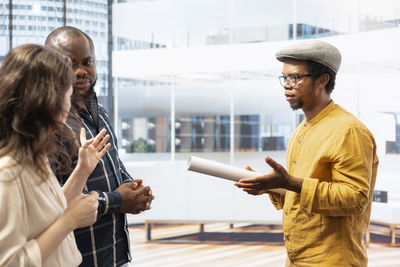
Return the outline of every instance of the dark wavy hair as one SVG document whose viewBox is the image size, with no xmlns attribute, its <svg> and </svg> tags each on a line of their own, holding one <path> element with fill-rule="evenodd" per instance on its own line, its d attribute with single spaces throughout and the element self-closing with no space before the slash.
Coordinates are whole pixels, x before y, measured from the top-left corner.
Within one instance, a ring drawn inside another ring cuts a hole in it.
<svg viewBox="0 0 400 267">
<path fill-rule="evenodd" d="M 71 166 L 71 153 L 77 153 L 77 144 L 75 135 L 69 127 L 60 121 L 60 117 L 64 111 L 62 109 L 66 92 L 73 83 L 75 75 L 72 70 L 70 61 L 55 50 L 43 46 L 32 44 L 27 44 L 11 49 L 4 59 L 0 71 L 0 157 L 10 155 L 20 164 L 33 163 L 44 179 L 49 175 L 47 159 L 56 160 L 58 165 Z M 72 146 L 67 151 L 61 140 L 69 139 Z"/>
</svg>

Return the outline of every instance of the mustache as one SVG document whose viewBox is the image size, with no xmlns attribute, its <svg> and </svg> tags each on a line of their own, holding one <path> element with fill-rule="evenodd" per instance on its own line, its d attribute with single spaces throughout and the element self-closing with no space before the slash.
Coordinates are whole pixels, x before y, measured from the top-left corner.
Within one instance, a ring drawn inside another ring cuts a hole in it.
<svg viewBox="0 0 400 267">
<path fill-rule="evenodd" d="M 94 88 L 96 84 L 97 80 L 96 78 L 93 83 L 89 77 L 89 80 L 91 84 L 89 89 L 87 93 L 83 95 L 79 93 L 74 90 L 72 95 L 71 98 L 71 103 L 73 104 L 85 99 L 89 96 L 95 92 Z M 77 82 L 73 83 L 76 84 Z"/>
<path fill-rule="evenodd" d="M 84 76 L 78 76 L 80 77 L 76 77 L 76 80 L 75 78 L 74 84 L 77 84 L 89 82 L 91 85 L 92 87 L 93 82 L 91 78 L 92 77 Z"/>
</svg>

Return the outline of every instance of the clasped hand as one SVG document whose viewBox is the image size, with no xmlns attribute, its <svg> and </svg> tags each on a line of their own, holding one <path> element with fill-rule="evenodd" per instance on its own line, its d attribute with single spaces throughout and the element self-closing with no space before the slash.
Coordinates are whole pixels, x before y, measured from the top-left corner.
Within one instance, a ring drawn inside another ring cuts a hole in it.
<svg viewBox="0 0 400 267">
<path fill-rule="evenodd" d="M 128 213 L 137 214 L 143 211 L 150 209 L 152 200 L 155 198 L 152 194 L 152 192 L 149 186 L 142 186 L 142 179 L 138 179 L 131 182 L 124 183 L 117 188 L 117 191 L 120 192 L 122 201 L 121 202 L 121 206 L 120 213 Z"/>
</svg>

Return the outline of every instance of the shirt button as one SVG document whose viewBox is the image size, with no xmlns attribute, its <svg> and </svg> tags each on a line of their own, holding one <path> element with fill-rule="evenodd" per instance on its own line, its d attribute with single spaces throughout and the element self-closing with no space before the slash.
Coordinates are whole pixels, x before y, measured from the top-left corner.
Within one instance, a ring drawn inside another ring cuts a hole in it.
<svg viewBox="0 0 400 267">
<path fill-rule="evenodd" d="M 298 143 L 302 142 L 300 141 L 302 140 L 298 139 Z"/>
<path fill-rule="evenodd" d="M 304 127 L 308 126 L 306 125 L 308 124 L 304 124 Z"/>
<path fill-rule="evenodd" d="M 293 164 L 296 164 L 296 161 L 294 159 Z"/>
<path fill-rule="evenodd" d="M 289 236 L 286 236 L 286 238 L 289 242 L 290 240 Z"/>
<path fill-rule="evenodd" d="M 285 212 L 285 215 L 288 216 L 288 212 Z"/>
</svg>

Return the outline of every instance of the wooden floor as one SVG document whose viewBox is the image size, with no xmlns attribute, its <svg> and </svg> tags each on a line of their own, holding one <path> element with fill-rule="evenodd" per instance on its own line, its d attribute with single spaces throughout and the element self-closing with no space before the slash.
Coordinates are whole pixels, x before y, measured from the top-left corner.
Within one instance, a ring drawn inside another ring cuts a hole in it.
<svg viewBox="0 0 400 267">
<path fill-rule="evenodd" d="M 272 266 L 284 266 L 286 258 L 286 254 L 284 246 L 280 245 L 254 244 L 231 243 L 227 244 L 201 243 L 180 243 L 146 242 L 146 232 L 144 226 L 130 226 L 131 244 L 131 248 L 133 256 L 133 260 L 130 266 L 141 267 L 180 267 L 178 266 L 187 267 L 222 267 L 241 266 L 245 267 Z M 400 267 L 400 247 L 392 247 L 385 245 L 372 244 L 368 247 L 369 267 Z M 199 231 L 199 225 L 165 225 L 163 226 L 153 227 L 152 236 L 154 240 L 162 238 L 192 233 Z M 203 230 L 211 232 L 227 232 L 232 231 L 227 224 L 206 224 Z"/>
</svg>

